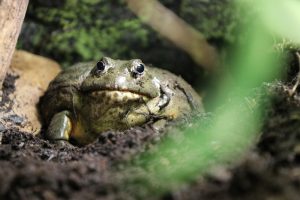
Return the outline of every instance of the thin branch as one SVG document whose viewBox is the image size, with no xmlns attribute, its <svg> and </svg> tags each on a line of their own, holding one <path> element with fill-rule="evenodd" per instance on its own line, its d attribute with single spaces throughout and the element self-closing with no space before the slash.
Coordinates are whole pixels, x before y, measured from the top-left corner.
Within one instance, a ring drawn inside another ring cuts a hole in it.
<svg viewBox="0 0 300 200">
<path fill-rule="evenodd" d="M 129 8 L 142 20 L 163 36 L 168 39 L 172 42 L 177 46 L 189 54 L 194 60 L 196 62 L 208 70 L 215 70 L 218 64 L 218 56 L 215 48 L 208 44 L 205 38 L 200 32 L 196 30 L 180 18 L 170 10 L 165 7 L 156 0 L 126 0 Z"/>
</svg>

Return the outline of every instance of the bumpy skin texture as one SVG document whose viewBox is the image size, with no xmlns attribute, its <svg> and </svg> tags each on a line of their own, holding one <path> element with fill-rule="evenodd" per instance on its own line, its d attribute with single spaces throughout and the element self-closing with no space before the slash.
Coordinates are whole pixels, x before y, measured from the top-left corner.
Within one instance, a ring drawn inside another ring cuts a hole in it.
<svg viewBox="0 0 300 200">
<path fill-rule="evenodd" d="M 98 62 L 80 63 L 73 66 L 62 72 L 51 82 L 47 91 L 39 103 L 40 114 L 45 126 L 49 129 L 46 134 L 50 139 L 63 140 L 74 139 L 80 144 L 85 144 L 90 142 L 102 132 L 110 130 L 124 130 L 134 126 L 141 125 L 150 121 L 156 122 L 164 120 L 172 120 L 184 117 L 191 114 L 194 111 L 202 111 L 202 105 L 201 99 L 188 83 L 181 78 L 167 71 L 153 67 L 145 66 L 140 59 L 135 59 L 127 61 L 123 60 L 114 60 L 105 56 Z M 63 119 L 67 123 L 62 123 Z M 59 128 L 55 127 L 56 123 Z"/>
</svg>

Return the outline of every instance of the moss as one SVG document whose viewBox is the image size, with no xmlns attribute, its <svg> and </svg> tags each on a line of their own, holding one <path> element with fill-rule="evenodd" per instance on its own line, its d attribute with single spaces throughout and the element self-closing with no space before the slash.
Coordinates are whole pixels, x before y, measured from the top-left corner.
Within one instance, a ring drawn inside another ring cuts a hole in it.
<svg viewBox="0 0 300 200">
<path fill-rule="evenodd" d="M 209 39 L 216 39 L 221 40 L 226 43 L 234 42 L 235 37 L 234 36 L 234 30 L 237 26 L 238 21 L 239 22 L 235 7 L 233 5 L 233 0 L 212 0 L 208 1 L 198 0 L 184 0 L 182 3 L 180 16 L 183 18 L 201 32 Z"/>
<path fill-rule="evenodd" d="M 168 41 L 163 38 L 149 27 L 145 25 L 132 13 L 127 8 L 123 0 L 38 0 L 30 2 L 24 25 L 22 31 L 18 44 L 18 48 L 25 49 L 34 53 L 46 56 L 56 60 L 66 67 L 80 61 L 98 60 L 103 55 L 121 59 L 141 58 L 144 62 L 153 64 L 157 66 L 161 66 L 181 75 L 191 83 L 196 83 L 198 76 L 205 81 L 203 74 L 187 54 L 178 49 Z M 161 2 L 194 27 L 204 34 L 204 35 L 212 44 L 221 49 L 229 45 L 242 41 L 241 36 L 236 34 L 235 31 L 239 24 L 246 24 L 254 18 L 252 17 L 246 17 L 243 10 L 232 6 L 233 1 L 229 0 L 161 0 Z"/>
<path fill-rule="evenodd" d="M 147 45 L 150 29 L 145 29 L 140 21 L 133 16 L 120 1 L 111 1 L 107 2 L 99 0 L 66 0 L 64 4 L 56 5 L 49 7 L 49 3 L 45 2 L 31 2 L 29 7 L 21 37 L 18 47 L 27 49 L 36 53 L 49 56 L 61 62 L 66 66 L 78 61 L 85 61 L 93 59 L 97 59 L 104 54 L 114 57 L 123 57 L 136 55 L 130 47 L 136 40 L 142 48 Z"/>
<path fill-rule="evenodd" d="M 172 45 L 167 42 L 162 42 L 160 36 L 150 28 L 146 26 L 129 11 L 123 1 L 119 0 L 106 1 L 102 0 L 66 0 L 58 2 L 46 0 L 44 1 L 34 1 L 30 2 L 25 25 L 18 46 L 43 55 L 49 56 L 61 62 L 66 66 L 78 61 L 82 61 L 96 59 L 103 55 L 108 55 L 115 58 L 146 57 L 146 60 L 152 61 L 147 56 L 152 53 L 155 55 L 159 52 L 167 55 L 161 55 L 161 57 L 168 57 L 169 51 L 178 52 Z M 164 0 L 163 3 L 202 32 L 209 38 L 217 38 L 228 41 L 233 41 L 231 31 L 235 26 L 226 24 L 231 17 L 231 12 L 223 8 L 229 5 L 228 0 L 212 0 L 207 2 L 200 0 L 183 0 L 179 1 L 171 0 Z M 36 34 L 28 34 L 28 32 L 33 33 L 37 28 L 41 30 Z M 223 22 L 224 26 L 220 26 Z"/>
<path fill-rule="evenodd" d="M 103 55 L 107 55 L 116 58 L 125 58 L 138 57 L 155 64 L 159 65 L 180 63 L 181 66 L 193 63 L 186 55 L 160 36 L 150 28 L 145 25 L 130 12 L 122 0 L 112 0 L 108 1 L 100 0 L 37 0 L 30 2 L 25 22 L 19 42 L 18 47 L 26 49 L 35 53 L 44 55 L 54 58 L 66 66 L 78 61 L 85 61 L 98 58 Z M 223 47 L 241 41 L 240 36 L 235 33 L 236 28 L 241 24 L 246 24 L 254 18 L 245 15 L 245 11 L 240 8 L 233 7 L 233 0 L 211 0 L 207 1 L 199 0 L 160 0 L 164 5 L 171 9 L 182 18 L 205 35 L 208 40 L 218 47 Z M 173 56 L 171 62 L 169 55 Z"/>
<path fill-rule="evenodd" d="M 205 75 L 187 54 L 179 49 L 171 43 L 163 38 L 149 27 L 145 25 L 132 13 L 127 8 L 123 0 L 38 0 L 30 2 L 22 32 L 19 40 L 18 47 L 42 55 L 55 59 L 65 67 L 67 67 L 77 62 L 95 60 L 99 59 L 103 55 L 114 58 L 123 59 L 140 58 L 146 63 L 150 63 L 156 66 L 163 67 L 173 72 L 182 76 L 190 83 L 201 83 L 205 82 Z M 219 47 L 230 44 L 234 41 L 235 16 L 231 12 L 232 7 L 229 0 L 212 0 L 208 1 L 198 0 L 161 0 L 161 2 L 197 29 L 204 33 L 207 38 L 215 45 Z"/>
</svg>

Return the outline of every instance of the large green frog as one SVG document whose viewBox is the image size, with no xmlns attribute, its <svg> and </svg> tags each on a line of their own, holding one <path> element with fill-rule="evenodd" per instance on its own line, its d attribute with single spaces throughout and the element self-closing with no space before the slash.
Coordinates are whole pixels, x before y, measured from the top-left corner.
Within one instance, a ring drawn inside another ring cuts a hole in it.
<svg viewBox="0 0 300 200">
<path fill-rule="evenodd" d="M 202 104 L 201 99 L 191 86 L 181 78 L 167 71 L 153 67 L 147 66 L 139 59 L 127 60 L 116 60 L 106 57 L 97 62 L 83 63 L 77 64 L 60 73 L 50 84 L 45 94 L 40 100 L 39 107 L 41 118 L 44 124 L 47 128 L 46 137 L 51 140 L 61 140 L 65 141 L 74 140 L 79 144 L 86 144 L 92 141 L 104 131 L 113 130 L 124 130 L 136 126 L 151 122 L 158 127 L 166 121 L 182 118 L 189 115 L 193 112 L 202 110 Z"/>
</svg>

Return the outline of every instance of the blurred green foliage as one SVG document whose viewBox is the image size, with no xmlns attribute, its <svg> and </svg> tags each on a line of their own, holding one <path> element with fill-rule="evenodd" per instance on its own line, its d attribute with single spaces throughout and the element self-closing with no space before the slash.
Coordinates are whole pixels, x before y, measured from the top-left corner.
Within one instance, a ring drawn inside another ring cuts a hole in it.
<svg viewBox="0 0 300 200">
<path fill-rule="evenodd" d="M 253 0 L 250 8 L 245 2 L 240 1 L 238 5 L 250 12 L 258 7 L 262 9 L 257 14 L 257 18 L 247 26 L 241 26 L 239 30 L 239 34 L 244 35 L 243 43 L 238 44 L 231 52 L 233 56 L 225 65 L 230 65 L 232 69 L 232 73 L 228 76 L 223 76 L 219 83 L 221 92 L 216 92 L 214 100 L 214 112 L 210 120 L 209 125 L 202 125 L 203 119 L 198 120 L 198 126 L 186 128 L 184 137 L 177 136 L 180 139 L 174 140 L 176 137 L 176 130 L 170 133 L 171 137 L 167 138 L 154 152 L 146 152 L 141 158 L 137 164 L 133 164 L 132 167 L 141 166 L 147 170 L 147 179 L 139 183 L 149 190 L 151 195 L 160 194 L 177 187 L 187 181 L 194 180 L 197 176 L 205 174 L 218 165 L 222 165 L 237 162 L 242 159 L 243 155 L 253 144 L 259 135 L 263 124 L 270 98 L 269 94 L 264 86 L 276 78 L 280 79 L 281 71 L 285 55 L 280 51 L 273 51 L 273 40 L 277 30 L 273 28 L 278 26 L 271 25 L 277 17 L 275 8 L 272 0 L 261 1 L 259 0 Z M 284 32 L 288 23 L 287 19 L 292 19 L 300 21 L 288 7 L 279 6 L 290 15 L 284 18 L 279 32 Z M 289 27 L 294 31 L 300 35 L 300 29 Z M 281 34 L 283 38 L 291 39 L 289 34 Z M 289 0 L 288 3 L 295 3 L 297 0 Z M 297 6 L 293 4 L 299 11 L 300 8 L 300 2 Z M 139 186 L 138 191 L 143 187 Z M 269 8 L 271 12 L 266 12 Z"/>
</svg>

